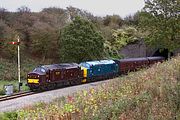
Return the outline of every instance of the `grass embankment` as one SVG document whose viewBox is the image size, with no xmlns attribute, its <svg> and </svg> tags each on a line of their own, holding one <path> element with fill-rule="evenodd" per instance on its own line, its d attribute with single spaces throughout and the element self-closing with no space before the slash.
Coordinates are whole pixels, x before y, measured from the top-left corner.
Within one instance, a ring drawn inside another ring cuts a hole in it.
<svg viewBox="0 0 180 120">
<path fill-rule="evenodd" d="M 17 61 L 11 60 L 0 58 L 0 80 L 7 81 L 12 81 L 17 80 L 18 75 L 17 74 Z M 34 62 L 36 61 L 30 60 L 21 60 L 21 79 L 25 80 L 28 72 L 35 68 L 37 65 L 38 64 Z"/>
<path fill-rule="evenodd" d="M 18 79 L 17 68 L 17 61 L 15 60 L 11 60 L 0 58 L 0 95 L 3 95 L 5 91 L 4 90 L 4 85 L 6 85 L 13 84 L 14 86 L 14 91 L 16 92 L 18 89 L 18 82 L 17 77 Z M 23 83 L 23 85 L 22 90 L 26 90 L 29 88 L 25 86 L 27 77 L 27 73 L 31 71 L 41 63 L 41 64 L 45 64 L 45 63 L 49 64 L 50 63 L 50 59 L 48 62 L 48 60 L 44 62 L 40 61 L 37 62 L 37 60 L 27 59 L 22 59 L 21 62 L 21 79 Z"/>
<path fill-rule="evenodd" d="M 88 91 L 83 91 L 78 93 L 71 96 L 64 97 L 56 100 L 50 104 L 40 103 L 34 106 L 29 106 L 21 110 L 9 113 L 4 113 L 0 119 L 10 118 L 16 118 L 20 120 L 29 119 L 78 119 L 88 119 L 97 120 L 101 119 L 103 120 L 110 119 L 114 120 L 118 119 L 123 120 L 163 120 L 180 119 L 180 57 L 177 58 L 161 64 L 159 63 L 146 70 L 146 69 L 137 72 L 131 73 L 127 76 L 117 78 L 110 82 L 106 84 L 101 85 L 96 89 L 91 89 Z"/>
<path fill-rule="evenodd" d="M 0 81 L 0 96 L 5 94 L 5 91 L 4 86 L 7 85 L 13 85 L 14 92 L 17 92 L 18 90 L 18 83 L 19 85 L 18 81 L 19 80 L 15 81 Z M 26 86 L 26 84 L 27 82 L 24 80 L 22 81 L 23 85 L 21 89 L 21 90 L 25 91 L 30 89 Z"/>
</svg>

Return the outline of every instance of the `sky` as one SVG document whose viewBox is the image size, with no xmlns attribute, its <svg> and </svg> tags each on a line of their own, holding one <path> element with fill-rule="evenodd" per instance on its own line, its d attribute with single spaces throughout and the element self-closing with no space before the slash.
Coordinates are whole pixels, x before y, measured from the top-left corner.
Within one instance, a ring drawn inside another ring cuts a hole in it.
<svg viewBox="0 0 180 120">
<path fill-rule="evenodd" d="M 122 17 L 129 16 L 127 15 L 133 14 L 139 10 L 140 10 L 143 8 L 144 4 L 144 0 L 0 0 L 0 7 L 3 8 L 7 9 L 9 11 L 17 11 L 17 7 L 18 8 L 22 6 L 26 6 L 32 10 L 30 11 L 36 12 L 40 11 L 44 8 L 52 7 L 65 8 L 69 6 L 71 6 L 76 7 L 81 9 L 86 10 L 91 13 L 98 16 L 112 15 L 114 14 L 119 15 Z"/>
</svg>

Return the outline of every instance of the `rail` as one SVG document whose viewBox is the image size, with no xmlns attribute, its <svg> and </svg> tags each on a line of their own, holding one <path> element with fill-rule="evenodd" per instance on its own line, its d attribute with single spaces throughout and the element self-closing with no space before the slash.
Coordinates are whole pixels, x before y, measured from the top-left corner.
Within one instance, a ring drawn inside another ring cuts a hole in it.
<svg viewBox="0 0 180 120">
<path fill-rule="evenodd" d="M 33 95 L 31 94 L 36 94 L 36 92 L 28 91 L 24 92 L 15 93 L 11 95 L 7 95 L 0 97 L 0 102 L 3 101 L 9 100 L 12 99 L 19 98 L 24 96 Z"/>
</svg>

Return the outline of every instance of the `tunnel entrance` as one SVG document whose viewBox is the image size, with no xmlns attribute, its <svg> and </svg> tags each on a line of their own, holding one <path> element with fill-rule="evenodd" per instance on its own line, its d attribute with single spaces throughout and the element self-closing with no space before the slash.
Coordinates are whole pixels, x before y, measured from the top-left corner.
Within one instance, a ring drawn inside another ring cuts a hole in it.
<svg viewBox="0 0 180 120">
<path fill-rule="evenodd" d="M 173 53 L 171 51 L 170 54 L 168 49 L 162 49 L 164 50 L 160 49 L 162 50 L 158 49 L 153 55 L 154 56 L 161 56 L 166 58 L 164 59 L 168 59 L 168 52 L 170 55 L 169 57 L 172 57 L 173 55 Z"/>
</svg>

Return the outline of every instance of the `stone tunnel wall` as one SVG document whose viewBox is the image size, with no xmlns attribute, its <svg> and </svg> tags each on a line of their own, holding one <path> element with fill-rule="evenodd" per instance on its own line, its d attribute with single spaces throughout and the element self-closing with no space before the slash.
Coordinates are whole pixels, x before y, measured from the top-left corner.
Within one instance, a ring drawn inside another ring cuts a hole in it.
<svg viewBox="0 0 180 120">
<path fill-rule="evenodd" d="M 126 58 L 132 58 L 141 57 L 145 57 L 146 55 L 146 46 L 144 42 L 142 41 L 139 42 L 134 44 L 130 44 L 126 46 L 119 51 L 119 54 L 123 55 L 125 59 Z"/>
<path fill-rule="evenodd" d="M 142 57 L 146 57 L 153 56 L 153 54 L 159 49 L 156 49 L 150 48 L 146 46 L 143 40 L 139 41 L 139 42 L 134 44 L 130 44 L 126 46 L 119 51 L 119 54 L 124 56 L 124 58 L 131 58 Z M 174 55 L 178 55 L 179 54 L 180 56 L 180 49 L 179 49 L 175 51 L 174 54 Z"/>
</svg>

